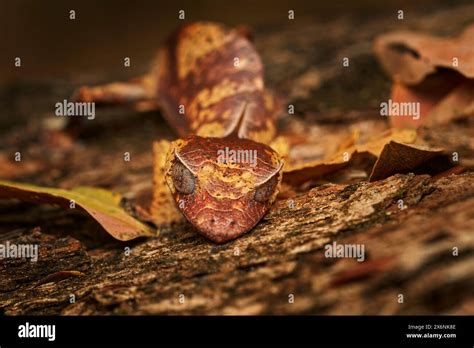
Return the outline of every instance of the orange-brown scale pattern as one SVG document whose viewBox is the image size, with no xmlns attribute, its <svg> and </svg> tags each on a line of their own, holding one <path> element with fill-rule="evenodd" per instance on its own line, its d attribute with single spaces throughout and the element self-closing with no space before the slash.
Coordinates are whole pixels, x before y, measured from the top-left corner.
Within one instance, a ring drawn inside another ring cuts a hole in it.
<svg viewBox="0 0 474 348">
<path fill-rule="evenodd" d="M 172 35 L 159 52 L 156 72 L 158 79 L 156 90 L 158 102 L 162 107 L 165 117 L 183 139 L 173 142 L 167 156 L 165 174 L 167 183 L 178 207 L 187 219 L 207 238 L 220 243 L 236 238 L 254 227 L 267 211 L 275 199 L 278 192 L 277 186 L 281 180 L 283 162 L 278 154 L 268 146 L 275 136 L 275 104 L 271 95 L 265 89 L 263 79 L 263 66 L 259 56 L 252 43 L 238 32 L 213 23 L 194 23 L 183 26 Z M 219 152 L 227 149 L 255 154 L 254 163 L 244 162 L 233 163 L 220 161 Z M 180 187 L 184 181 L 189 187 Z M 184 175 L 186 180 L 175 176 Z"/>
<path fill-rule="evenodd" d="M 278 155 L 268 146 L 248 139 L 230 138 L 205 138 L 197 136 L 191 136 L 184 140 L 180 140 L 174 143 L 170 152 L 166 171 L 168 184 L 178 205 L 185 216 L 203 235 L 216 242 L 223 242 L 235 238 L 251 229 L 265 214 L 275 199 L 277 194 L 276 185 L 281 179 L 281 171 L 282 163 Z M 178 192 L 173 182 L 172 173 L 174 166 L 178 162 L 183 164 L 195 176 L 195 187 L 194 192 L 185 194 Z M 219 158 L 219 151 L 226 147 L 236 150 L 256 151 L 256 157 L 253 165 L 246 163 L 220 163 Z M 271 189 L 272 194 L 269 199 L 261 202 L 254 199 L 257 189 L 268 183 L 274 185 Z M 271 180 L 274 176 L 279 180 Z"/>
<path fill-rule="evenodd" d="M 166 43 L 159 53 L 157 95 L 160 103 L 166 111 L 165 116 L 169 122 L 183 137 L 191 133 L 207 136 L 224 137 L 232 132 L 240 116 L 243 105 L 248 104 L 248 111 L 242 126 L 244 133 L 239 136 L 267 143 L 271 141 L 275 135 L 274 120 L 274 109 L 268 103 L 263 81 L 263 66 L 259 56 L 252 43 L 235 31 L 216 24 L 208 23 L 193 23 L 177 30 Z M 192 44 L 194 38 L 199 41 L 200 49 L 196 51 L 196 45 Z M 180 106 L 184 106 L 184 114 L 180 114 Z M 235 58 L 239 58 L 239 65 L 235 66 Z M 209 124 L 215 124 L 215 130 L 209 128 Z"/>
</svg>

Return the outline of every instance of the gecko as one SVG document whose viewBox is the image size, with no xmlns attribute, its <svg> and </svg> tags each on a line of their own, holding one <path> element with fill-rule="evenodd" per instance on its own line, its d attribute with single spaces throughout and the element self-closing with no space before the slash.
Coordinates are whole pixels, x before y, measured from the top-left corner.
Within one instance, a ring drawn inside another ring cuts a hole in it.
<svg viewBox="0 0 474 348">
<path fill-rule="evenodd" d="M 83 86 L 77 90 L 74 97 L 76 101 L 104 104 L 128 104 L 139 110 L 150 110 L 159 109 L 167 122 L 176 133 L 179 139 L 171 142 L 164 140 L 155 141 L 153 145 L 154 163 L 153 199 L 150 210 L 157 226 L 169 224 L 181 220 L 183 215 L 202 235 L 216 243 L 223 243 L 239 237 L 252 229 L 266 214 L 277 197 L 283 174 L 284 160 L 276 145 L 276 116 L 280 105 L 272 93 L 265 87 L 263 63 L 247 31 L 237 28 L 233 29 L 214 22 L 195 22 L 181 26 L 170 35 L 160 48 L 150 70 L 146 75 L 123 82 L 114 82 L 96 86 Z"/>
</svg>

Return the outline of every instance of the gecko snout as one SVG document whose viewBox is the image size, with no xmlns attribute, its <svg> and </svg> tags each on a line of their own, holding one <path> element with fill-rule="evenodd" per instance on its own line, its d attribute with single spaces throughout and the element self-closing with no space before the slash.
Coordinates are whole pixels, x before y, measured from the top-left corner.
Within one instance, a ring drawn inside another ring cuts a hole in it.
<svg viewBox="0 0 474 348">
<path fill-rule="evenodd" d="M 248 219 L 247 222 L 239 211 L 235 210 L 222 212 L 220 211 L 209 210 L 208 212 L 204 212 L 195 222 L 195 227 L 206 237 L 218 243 L 222 243 L 234 239 L 247 232 L 250 228 Z"/>
</svg>

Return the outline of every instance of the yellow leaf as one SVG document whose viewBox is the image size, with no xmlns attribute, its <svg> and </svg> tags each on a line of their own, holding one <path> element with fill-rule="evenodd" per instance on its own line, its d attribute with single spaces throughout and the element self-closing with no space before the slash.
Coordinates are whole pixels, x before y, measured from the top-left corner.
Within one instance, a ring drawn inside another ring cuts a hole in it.
<svg viewBox="0 0 474 348">
<path fill-rule="evenodd" d="M 111 235 L 115 238 L 122 241 L 126 241 L 143 236 L 156 236 L 157 233 L 151 228 L 137 220 L 126 212 L 120 205 L 121 199 L 120 195 L 103 189 L 90 187 L 80 187 L 69 190 L 43 187 L 27 184 L 4 181 L 0 181 L 0 198 L 11 199 L 43 204 L 56 204 L 65 208 L 70 208 L 72 203 L 77 207 L 88 213 L 94 219 Z"/>
</svg>

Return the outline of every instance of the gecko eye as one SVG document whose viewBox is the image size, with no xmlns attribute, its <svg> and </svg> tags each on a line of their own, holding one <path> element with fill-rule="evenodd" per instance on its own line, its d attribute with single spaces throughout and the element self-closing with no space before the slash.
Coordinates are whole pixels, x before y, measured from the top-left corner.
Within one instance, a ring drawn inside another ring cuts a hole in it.
<svg viewBox="0 0 474 348">
<path fill-rule="evenodd" d="M 254 200 L 261 203 L 265 202 L 270 199 L 270 198 L 274 192 L 278 183 L 278 175 L 274 175 L 274 176 L 262 184 L 258 187 L 257 188 L 254 195 Z"/>
<path fill-rule="evenodd" d="M 172 176 L 173 183 L 177 191 L 183 194 L 190 194 L 194 191 L 195 185 L 195 178 L 189 169 L 180 162 L 176 161 L 173 165 L 172 170 L 171 176 Z"/>
</svg>

